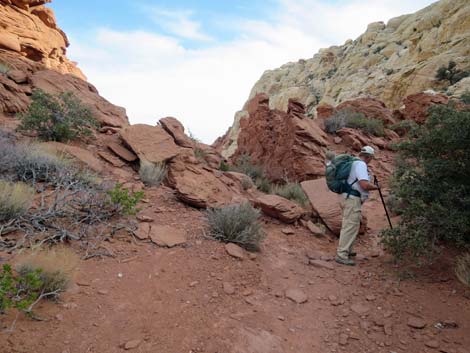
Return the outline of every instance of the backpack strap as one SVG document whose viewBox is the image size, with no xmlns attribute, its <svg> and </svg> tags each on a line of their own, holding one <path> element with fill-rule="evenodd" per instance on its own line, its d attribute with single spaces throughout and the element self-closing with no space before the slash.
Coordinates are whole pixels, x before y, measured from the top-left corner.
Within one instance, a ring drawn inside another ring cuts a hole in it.
<svg viewBox="0 0 470 353">
<path fill-rule="evenodd" d="M 358 197 L 361 197 L 360 192 L 352 188 L 352 187 L 355 183 L 359 181 L 357 177 L 354 182 L 350 184 L 348 184 L 349 188 L 349 190 L 347 194 L 346 199 L 351 195 Z"/>
</svg>

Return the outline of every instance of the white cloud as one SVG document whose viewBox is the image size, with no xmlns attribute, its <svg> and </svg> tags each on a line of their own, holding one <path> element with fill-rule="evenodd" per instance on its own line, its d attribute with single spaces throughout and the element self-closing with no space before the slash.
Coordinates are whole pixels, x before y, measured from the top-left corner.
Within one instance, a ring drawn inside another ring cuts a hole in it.
<svg viewBox="0 0 470 353">
<path fill-rule="evenodd" d="M 171 10 L 154 7 L 150 7 L 149 10 L 152 18 L 155 22 L 163 27 L 163 29 L 179 37 L 192 40 L 207 41 L 211 40 L 213 38 L 202 32 L 200 23 L 191 19 L 193 12 L 188 10 Z"/>
<path fill-rule="evenodd" d="M 210 42 L 211 46 L 199 49 L 186 49 L 177 38 L 141 31 L 120 32 L 110 29 L 97 29 L 95 38 L 91 38 L 87 43 L 76 43 L 73 39 L 69 57 L 78 62 L 90 81 L 97 86 L 101 94 L 114 103 L 125 107 L 132 123 L 142 123 L 155 124 L 158 119 L 165 116 L 175 116 L 201 140 L 210 143 L 225 132 L 232 123 L 234 113 L 242 107 L 251 89 L 264 70 L 275 68 L 287 62 L 310 57 L 322 47 L 343 43 L 348 38 L 354 38 L 364 31 L 368 23 L 389 18 L 413 10 L 430 3 L 430 0 L 418 0 L 412 5 L 406 0 L 387 0 L 349 1 L 342 5 L 327 5 L 317 0 L 280 0 L 280 6 L 277 12 L 271 14 L 271 20 L 243 20 L 233 21 L 239 34 L 236 39 L 223 43 Z M 199 26 L 185 34 L 198 33 Z"/>
</svg>

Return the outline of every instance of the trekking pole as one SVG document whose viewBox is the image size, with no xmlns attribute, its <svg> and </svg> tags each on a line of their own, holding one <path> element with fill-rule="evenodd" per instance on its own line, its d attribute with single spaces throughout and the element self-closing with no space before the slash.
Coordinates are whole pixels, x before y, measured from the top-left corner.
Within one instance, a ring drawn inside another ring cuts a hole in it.
<svg viewBox="0 0 470 353">
<path fill-rule="evenodd" d="M 390 229 L 394 229 L 393 228 L 389 215 L 384 199 L 382 193 L 381 189 L 379 185 L 378 180 L 376 176 L 374 176 L 374 184 L 377 186 L 382 203 L 385 211 L 390 228 Z"/>
</svg>

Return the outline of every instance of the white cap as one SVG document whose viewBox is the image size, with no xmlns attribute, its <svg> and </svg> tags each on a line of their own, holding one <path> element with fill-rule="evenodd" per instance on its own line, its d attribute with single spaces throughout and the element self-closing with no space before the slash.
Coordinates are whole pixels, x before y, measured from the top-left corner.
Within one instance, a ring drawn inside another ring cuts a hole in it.
<svg viewBox="0 0 470 353">
<path fill-rule="evenodd" d="M 373 148 L 369 146 L 365 146 L 361 149 L 360 153 L 363 154 L 367 154 L 373 156 L 375 152 Z"/>
</svg>

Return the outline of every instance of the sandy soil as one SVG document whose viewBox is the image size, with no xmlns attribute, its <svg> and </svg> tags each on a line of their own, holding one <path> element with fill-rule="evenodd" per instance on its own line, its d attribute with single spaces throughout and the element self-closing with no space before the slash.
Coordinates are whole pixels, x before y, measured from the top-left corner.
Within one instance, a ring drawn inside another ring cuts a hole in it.
<svg viewBox="0 0 470 353">
<path fill-rule="evenodd" d="M 281 230 L 287 227 L 269 218 L 263 219 L 266 236 L 262 251 L 252 258 L 236 259 L 227 254 L 224 245 L 204 237 L 204 213 L 180 204 L 167 188 L 154 193 L 144 213 L 152 217 L 154 222 L 187 230 L 189 241 L 184 247 L 165 249 L 127 237 L 113 240 L 106 246 L 117 256 L 92 259 L 80 262 L 73 284 L 58 303 L 43 301 L 35 311 L 45 321 L 35 321 L 21 315 L 13 332 L 6 331 L 16 316 L 13 312 L 0 317 L 0 352 L 77 353 L 138 352 L 179 353 L 282 353 L 369 352 L 379 353 L 402 352 L 436 352 L 459 353 L 470 352 L 470 301 L 464 297 L 464 289 L 452 273 L 451 263 L 441 260 L 428 270 L 411 274 L 401 268 L 395 268 L 389 257 L 381 252 L 377 244 L 376 232 L 387 224 L 379 200 L 373 199 L 365 207 L 369 220 L 370 232 L 358 241 L 358 267 L 345 267 L 328 260 L 328 268 L 311 266 L 307 255 L 332 259 L 336 243 L 328 237 L 315 238 L 303 228 L 290 227 L 296 234 L 286 236 Z M 299 305 L 285 296 L 288 290 L 296 290 L 307 296 L 307 301 Z M 409 318 L 420 318 L 425 326 L 422 330 L 408 326 Z M 2 253 L 0 261 L 12 261 L 9 255 Z M 455 323 L 457 327 L 442 325 Z"/>
</svg>

